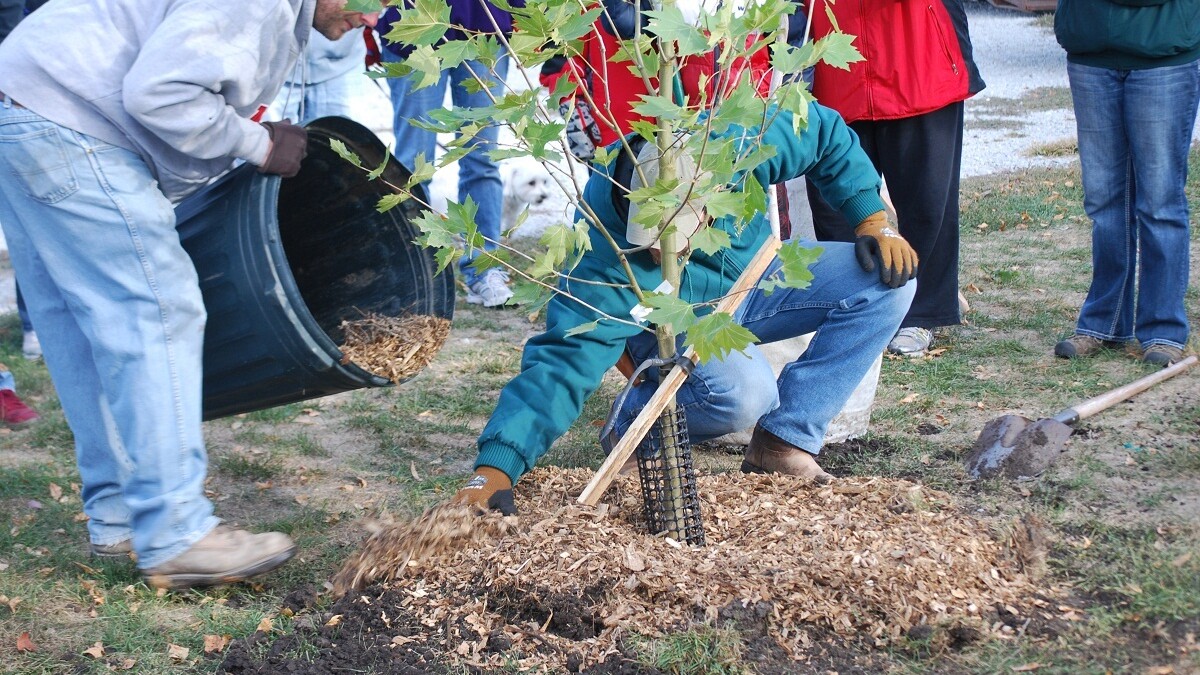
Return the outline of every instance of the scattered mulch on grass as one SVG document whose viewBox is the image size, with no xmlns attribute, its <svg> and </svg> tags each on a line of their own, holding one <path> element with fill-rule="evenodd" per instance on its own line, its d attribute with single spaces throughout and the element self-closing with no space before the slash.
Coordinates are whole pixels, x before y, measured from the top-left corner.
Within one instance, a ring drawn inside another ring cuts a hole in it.
<svg viewBox="0 0 1200 675">
<path fill-rule="evenodd" d="M 987 525 L 958 510 L 949 495 L 901 479 L 843 479 L 823 487 L 789 476 L 726 474 L 698 477 L 708 547 L 690 548 L 667 538 L 650 536 L 642 523 L 642 499 L 634 477 L 620 478 L 608 494 L 609 502 L 593 509 L 573 502 L 593 472 L 544 468 L 531 473 L 518 488 L 519 519 L 472 515 L 478 527 L 464 529 L 463 508 L 438 509 L 411 523 L 395 523 L 378 528 L 336 579 L 347 592 L 314 626 L 324 641 L 311 657 L 327 663 L 349 663 L 342 649 L 370 652 L 370 664 L 388 663 L 387 672 L 405 672 L 397 663 L 437 671 L 437 664 L 481 671 L 510 664 L 547 672 L 650 672 L 631 662 L 631 639 L 666 635 L 700 625 L 721 625 L 735 608 L 752 608 L 760 635 L 792 661 L 812 659 L 828 634 L 881 648 L 905 637 L 915 626 L 967 627 L 985 636 L 1001 630 L 1004 624 L 988 619 L 995 606 L 1017 613 L 1035 588 L 1004 544 L 991 536 Z M 245 668 L 249 648 L 230 651 L 227 672 L 268 672 Z"/>
<path fill-rule="evenodd" d="M 396 317 L 367 312 L 361 319 L 343 321 L 340 327 L 345 339 L 340 348 L 343 353 L 343 363 L 353 363 L 373 374 L 399 382 L 409 379 L 418 373 L 433 360 L 449 335 L 451 324 L 447 319 L 428 315 L 408 315 Z"/>
</svg>

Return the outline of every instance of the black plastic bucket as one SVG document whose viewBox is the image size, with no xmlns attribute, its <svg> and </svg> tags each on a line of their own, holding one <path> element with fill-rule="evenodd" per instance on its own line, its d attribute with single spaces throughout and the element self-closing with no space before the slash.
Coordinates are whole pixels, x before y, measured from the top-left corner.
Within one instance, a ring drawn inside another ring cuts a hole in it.
<svg viewBox="0 0 1200 675">
<path fill-rule="evenodd" d="M 346 361 L 339 347 L 341 321 L 359 319 L 367 312 L 390 316 L 421 314 L 451 319 L 455 298 L 452 272 L 437 273 L 433 252 L 413 243 L 420 232 L 411 222 L 420 209 L 413 201 L 379 214 L 375 205 L 389 189 L 334 153 L 329 140 L 338 139 L 372 168 L 391 155 L 369 129 L 342 117 L 326 117 L 308 123 L 309 151 L 298 176 L 287 180 L 259 174 L 254 166 L 241 166 L 177 206 L 177 226 L 183 245 L 196 265 L 208 317 L 204 350 L 204 419 L 211 419 L 365 387 L 387 386 L 394 383 Z M 409 172 L 392 158 L 381 179 L 402 186 Z"/>
</svg>

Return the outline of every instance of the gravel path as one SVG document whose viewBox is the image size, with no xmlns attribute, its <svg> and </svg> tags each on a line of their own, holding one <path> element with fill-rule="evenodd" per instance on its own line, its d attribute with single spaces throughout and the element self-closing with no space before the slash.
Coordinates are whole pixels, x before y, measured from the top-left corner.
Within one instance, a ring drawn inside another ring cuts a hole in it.
<svg viewBox="0 0 1200 675">
<path fill-rule="evenodd" d="M 975 59 L 988 88 L 967 103 L 961 175 L 965 177 L 977 176 L 1023 168 L 1034 164 L 1047 165 L 1066 162 L 1072 159 L 1033 158 L 1030 151 L 1036 146 L 1075 137 L 1075 120 L 1068 100 L 1067 107 L 1052 110 L 1022 111 L 1018 101 L 1031 91 L 1049 88 L 1068 88 L 1065 54 L 1055 40 L 1052 29 L 1044 18 L 1016 11 L 997 9 L 983 2 L 968 2 L 968 19 Z"/>
</svg>

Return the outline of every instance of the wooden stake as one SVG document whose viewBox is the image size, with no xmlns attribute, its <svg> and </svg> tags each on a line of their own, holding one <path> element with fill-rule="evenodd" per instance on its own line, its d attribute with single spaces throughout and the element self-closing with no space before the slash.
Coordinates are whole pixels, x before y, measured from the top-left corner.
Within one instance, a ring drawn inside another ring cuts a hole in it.
<svg viewBox="0 0 1200 675">
<path fill-rule="evenodd" d="M 680 366 L 674 366 L 660 384 L 652 397 L 638 415 L 580 495 L 577 501 L 582 504 L 595 505 L 616 477 L 621 467 L 648 432 L 663 410 L 687 378 L 687 374 Z M 782 242 L 772 234 L 762 245 L 758 252 L 727 294 L 717 305 L 716 311 L 732 313 L 738 308 L 748 293 L 757 283 L 767 268 L 775 258 Z M 683 356 L 695 362 L 694 350 L 689 348 Z"/>
</svg>

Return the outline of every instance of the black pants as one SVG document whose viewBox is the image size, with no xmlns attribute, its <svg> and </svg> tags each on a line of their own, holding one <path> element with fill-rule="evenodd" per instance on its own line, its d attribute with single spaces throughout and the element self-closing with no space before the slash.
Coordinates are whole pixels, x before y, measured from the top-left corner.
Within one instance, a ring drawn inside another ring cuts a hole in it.
<svg viewBox="0 0 1200 675">
<path fill-rule="evenodd" d="M 897 120 L 855 122 L 849 125 L 858 135 L 861 145 L 885 180 L 897 213 L 899 231 L 919 255 L 918 286 L 914 300 L 901 326 L 930 328 L 959 324 L 961 320 L 958 298 L 959 221 L 959 180 L 964 120 L 964 103 L 959 102 L 926 114 Z M 854 241 L 854 224 L 849 224 L 843 216 L 824 201 L 813 183 L 808 181 L 807 190 L 812 210 L 816 238 L 820 241 Z"/>
</svg>

